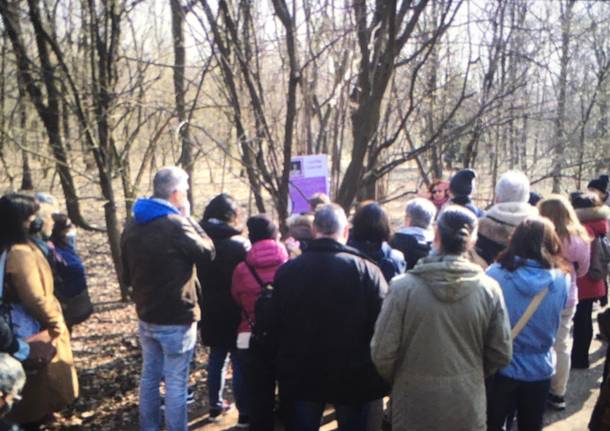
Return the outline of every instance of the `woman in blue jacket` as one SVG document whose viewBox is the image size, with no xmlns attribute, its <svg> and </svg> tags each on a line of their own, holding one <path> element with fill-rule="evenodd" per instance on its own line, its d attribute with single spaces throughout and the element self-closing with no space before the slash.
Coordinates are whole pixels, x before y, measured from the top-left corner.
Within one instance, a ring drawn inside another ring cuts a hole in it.
<svg viewBox="0 0 610 431">
<path fill-rule="evenodd" d="M 514 231 L 508 247 L 488 269 L 486 274 L 498 281 L 502 289 L 513 329 L 536 296 L 545 290 L 541 301 L 523 328 L 513 339 L 513 357 L 510 364 L 496 374 L 490 387 L 488 403 L 488 431 L 501 430 L 508 415 L 516 408 L 519 431 L 542 430 L 544 407 L 554 369 L 552 358 L 552 348 L 560 321 L 561 313 L 567 301 L 569 285 L 569 267 L 561 253 L 561 243 L 550 220 L 537 216 L 526 218 Z"/>
</svg>

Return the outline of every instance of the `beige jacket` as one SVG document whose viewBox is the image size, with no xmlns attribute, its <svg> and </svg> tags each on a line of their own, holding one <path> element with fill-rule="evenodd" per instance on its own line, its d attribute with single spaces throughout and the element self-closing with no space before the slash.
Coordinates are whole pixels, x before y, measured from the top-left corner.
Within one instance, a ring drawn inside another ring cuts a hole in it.
<svg viewBox="0 0 610 431">
<path fill-rule="evenodd" d="M 54 342 L 57 352 L 50 364 L 36 374 L 28 375 L 22 395 L 23 399 L 15 406 L 9 417 L 13 422 L 21 423 L 38 421 L 53 412 L 61 410 L 74 401 L 78 395 L 78 382 L 70 344 L 70 336 L 64 321 L 60 305 L 53 293 L 53 278 L 51 270 L 45 257 L 34 243 L 14 245 L 7 255 L 5 280 L 6 280 L 5 300 L 21 303 L 31 316 L 38 320 L 44 329 L 48 329 L 51 335 L 55 337 Z"/>
<path fill-rule="evenodd" d="M 436 430 L 469 431 L 486 429 L 486 410 L 485 377 L 511 362 L 512 350 L 509 321 L 501 290 L 495 281 L 485 275 L 479 266 L 459 256 L 432 256 L 420 260 L 414 269 L 392 281 L 389 294 L 383 305 L 371 344 L 373 361 L 381 375 L 392 384 L 392 421 L 394 430 Z"/>
</svg>

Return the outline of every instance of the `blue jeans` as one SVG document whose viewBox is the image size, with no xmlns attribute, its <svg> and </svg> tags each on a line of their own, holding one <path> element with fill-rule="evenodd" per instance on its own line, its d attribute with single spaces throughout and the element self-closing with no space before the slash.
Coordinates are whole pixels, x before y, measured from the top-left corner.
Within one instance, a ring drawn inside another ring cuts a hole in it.
<svg viewBox="0 0 610 431">
<path fill-rule="evenodd" d="M 317 431 L 320 427 L 320 423 L 325 406 L 325 402 L 301 401 L 296 400 L 290 403 L 289 411 L 291 426 L 287 428 L 290 431 Z M 369 418 L 369 413 L 375 402 L 367 402 L 359 404 L 338 404 L 334 405 L 339 431 L 366 431 Z"/>
<path fill-rule="evenodd" d="M 161 426 L 160 395 L 159 391 L 161 380 L 165 379 L 165 421 L 168 431 L 187 431 L 188 425 L 186 400 L 189 371 L 189 367 L 196 341 L 197 331 L 196 323 L 189 325 L 161 325 L 144 322 L 139 320 L 139 337 L 142 350 L 143 363 L 140 383 L 139 422 L 141 431 L 158 431 Z"/>
<path fill-rule="evenodd" d="M 210 409 L 221 410 L 223 407 L 226 369 L 230 355 L 233 372 L 233 391 L 236 404 L 238 410 L 241 415 L 249 415 L 249 409 L 242 367 L 241 363 L 238 358 L 236 350 L 229 350 L 225 348 L 211 347 L 208 360 L 208 385 Z"/>
</svg>

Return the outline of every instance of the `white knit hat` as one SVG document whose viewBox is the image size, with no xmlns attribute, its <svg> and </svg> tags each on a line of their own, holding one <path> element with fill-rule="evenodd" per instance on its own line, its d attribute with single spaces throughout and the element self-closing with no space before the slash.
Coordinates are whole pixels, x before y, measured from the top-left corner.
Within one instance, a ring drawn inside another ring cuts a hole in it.
<svg viewBox="0 0 610 431">
<path fill-rule="evenodd" d="M 520 171 L 512 170 L 503 174 L 497 184 L 495 189 L 496 193 L 496 202 L 500 203 L 511 202 L 528 202 L 530 189 L 529 181 L 526 175 Z"/>
</svg>

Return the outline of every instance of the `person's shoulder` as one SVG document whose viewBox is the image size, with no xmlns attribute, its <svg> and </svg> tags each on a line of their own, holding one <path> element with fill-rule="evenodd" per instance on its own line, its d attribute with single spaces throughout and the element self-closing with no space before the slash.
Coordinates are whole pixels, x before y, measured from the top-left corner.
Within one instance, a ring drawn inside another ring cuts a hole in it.
<svg viewBox="0 0 610 431">
<path fill-rule="evenodd" d="M 417 246 L 418 240 L 414 235 L 404 232 L 396 232 L 389 243 L 392 248 L 403 250 L 408 250 L 412 247 Z"/>
<path fill-rule="evenodd" d="M 506 270 L 497 262 L 494 262 L 489 265 L 485 271 L 486 275 L 495 279 L 497 277 L 505 274 Z"/>
<path fill-rule="evenodd" d="M 392 289 L 396 288 L 401 289 L 409 289 L 418 288 L 424 285 L 423 279 L 415 274 L 409 271 L 406 272 L 406 273 L 395 276 L 391 281 L 390 285 Z"/>
<path fill-rule="evenodd" d="M 29 254 L 34 253 L 34 249 L 32 245 L 29 243 L 22 243 L 18 244 L 14 244 L 10 249 L 7 254 L 10 255 Z"/>
<path fill-rule="evenodd" d="M 6 262 L 7 270 L 12 271 L 16 269 L 23 270 L 30 267 L 36 263 L 37 250 L 36 246 L 30 243 L 14 244 L 7 253 Z M 40 258 L 44 259 L 44 255 Z"/>
<path fill-rule="evenodd" d="M 233 235 L 227 239 L 227 242 L 230 246 L 248 251 L 251 247 L 250 241 L 242 235 Z"/>
<path fill-rule="evenodd" d="M 7 260 L 17 259 L 28 259 L 33 257 L 37 252 L 42 253 L 38 250 L 37 246 L 30 242 L 26 242 L 28 243 L 23 243 L 15 244 L 8 250 L 7 255 Z"/>
<path fill-rule="evenodd" d="M 495 263 L 489 266 L 485 272 L 480 275 L 479 279 L 479 283 L 483 291 L 486 292 L 489 298 L 496 299 L 504 296 L 500 283 L 501 277 L 505 274 L 506 270 L 502 268 L 499 264 Z"/>
<path fill-rule="evenodd" d="M 292 259 L 290 259 L 278 267 L 275 273 L 274 278 L 274 282 L 280 282 L 280 283 L 284 280 L 289 279 L 297 275 L 300 270 L 301 272 L 302 263 L 304 260 L 304 253 Z"/>
<path fill-rule="evenodd" d="M 233 278 L 236 279 L 243 279 L 243 278 L 249 270 L 246 265 L 246 264 L 243 260 L 236 265 L 234 270 L 233 273 Z"/>
<path fill-rule="evenodd" d="M 391 248 L 390 253 L 390 257 L 391 259 L 400 263 L 405 261 L 405 257 L 403 252 L 400 250 L 396 248 Z"/>
<path fill-rule="evenodd" d="M 553 278 L 553 285 L 558 288 L 562 291 L 565 290 L 566 294 L 570 286 L 571 280 L 570 282 L 571 275 L 557 268 L 550 270 Z"/>
<path fill-rule="evenodd" d="M 170 214 L 159 218 L 155 220 L 159 223 L 170 223 L 178 227 L 189 228 L 194 229 L 187 218 L 180 214 Z"/>
</svg>

